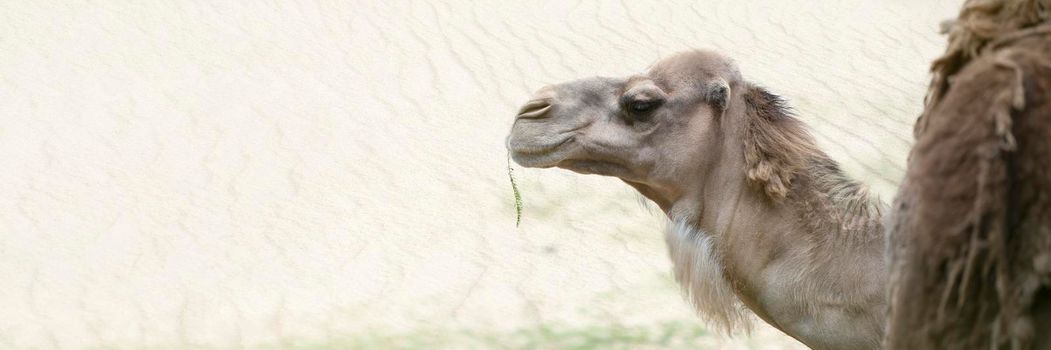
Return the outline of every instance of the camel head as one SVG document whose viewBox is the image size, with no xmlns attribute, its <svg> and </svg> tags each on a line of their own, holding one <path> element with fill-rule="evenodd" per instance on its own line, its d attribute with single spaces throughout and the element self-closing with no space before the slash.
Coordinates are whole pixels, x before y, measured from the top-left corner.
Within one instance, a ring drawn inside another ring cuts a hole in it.
<svg viewBox="0 0 1051 350">
<path fill-rule="evenodd" d="M 697 191 L 687 186 L 705 186 L 704 181 L 717 169 L 730 169 L 738 179 L 747 178 L 773 198 L 784 197 L 803 154 L 812 150 L 810 138 L 791 131 L 802 127 L 781 108 L 781 100 L 763 89 L 743 81 L 737 68 L 730 59 L 711 51 L 691 51 L 674 55 L 657 63 L 645 74 L 617 78 L 594 77 L 543 87 L 519 110 L 507 141 L 512 158 L 523 167 L 558 167 L 581 173 L 614 176 L 630 184 L 667 211 L 681 197 Z"/>
</svg>

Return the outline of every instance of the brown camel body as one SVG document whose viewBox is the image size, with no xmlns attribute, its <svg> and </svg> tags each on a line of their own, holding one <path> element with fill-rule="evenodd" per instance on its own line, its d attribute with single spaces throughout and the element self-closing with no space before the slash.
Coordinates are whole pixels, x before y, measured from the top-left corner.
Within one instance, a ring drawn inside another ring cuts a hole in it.
<svg viewBox="0 0 1051 350">
<path fill-rule="evenodd" d="M 891 273 L 890 310 L 886 349 L 1051 349 L 1051 23 L 1047 22 L 1051 1 L 1015 0 L 968 1 L 950 34 L 949 50 L 933 65 L 934 77 L 926 109 L 916 127 L 916 143 L 911 153 L 906 178 L 894 203 L 895 215 L 889 222 Z"/>
<path fill-rule="evenodd" d="M 581 173 L 619 177 L 658 205 L 671 221 L 665 235 L 677 279 L 688 297 L 703 317 L 727 330 L 748 327 L 748 308 L 760 318 L 811 347 L 821 349 L 862 349 L 878 347 L 883 331 L 886 274 L 879 203 L 863 187 L 844 176 L 835 162 L 818 149 L 802 124 L 788 113 L 780 98 L 743 79 L 732 61 L 708 50 L 682 53 L 659 62 L 648 73 L 624 78 L 590 78 L 542 88 L 519 112 L 507 141 L 513 160 L 526 167 L 559 167 Z"/>
</svg>

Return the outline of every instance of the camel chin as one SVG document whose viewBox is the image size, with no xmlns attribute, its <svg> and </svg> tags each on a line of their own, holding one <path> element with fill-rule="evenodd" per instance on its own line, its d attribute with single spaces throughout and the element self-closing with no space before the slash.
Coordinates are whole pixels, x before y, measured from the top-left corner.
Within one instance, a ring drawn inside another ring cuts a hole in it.
<svg viewBox="0 0 1051 350">
<path fill-rule="evenodd" d="M 580 174 L 608 176 L 622 178 L 626 176 L 628 170 L 625 166 L 611 162 L 598 160 L 589 160 L 583 159 L 575 160 L 571 159 L 560 162 L 557 167 L 575 172 Z"/>
</svg>

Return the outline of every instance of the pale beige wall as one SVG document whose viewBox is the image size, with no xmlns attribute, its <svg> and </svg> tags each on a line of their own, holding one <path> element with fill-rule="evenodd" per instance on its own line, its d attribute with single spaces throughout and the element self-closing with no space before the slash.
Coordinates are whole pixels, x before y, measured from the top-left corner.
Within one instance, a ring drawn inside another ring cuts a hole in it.
<svg viewBox="0 0 1051 350">
<path fill-rule="evenodd" d="M 517 170 L 526 205 L 522 227 L 515 228 L 503 143 L 514 109 L 541 85 L 580 77 L 637 73 L 660 58 L 691 47 L 716 48 L 738 59 L 746 77 L 784 95 L 813 128 L 821 143 L 849 171 L 889 199 L 902 172 L 912 121 L 920 110 L 928 62 L 940 52 L 944 40 L 936 34 L 938 21 L 953 15 L 960 2 L 895 0 L 613 2 L 377 1 L 14 1 L 0 2 L 0 312 L 0 348 L 117 346 L 206 347 L 271 344 L 290 338 L 321 340 L 354 334 L 458 329 L 511 330 L 543 324 L 648 323 L 694 319 L 674 288 L 659 231 L 663 220 L 638 206 L 630 189 L 614 180 L 553 171 Z M 750 345 L 798 346 L 765 328 Z"/>
</svg>

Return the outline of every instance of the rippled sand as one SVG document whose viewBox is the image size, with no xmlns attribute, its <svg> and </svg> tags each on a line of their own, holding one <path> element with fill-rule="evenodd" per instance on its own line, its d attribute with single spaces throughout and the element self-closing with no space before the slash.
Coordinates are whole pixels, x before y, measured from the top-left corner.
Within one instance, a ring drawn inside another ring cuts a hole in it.
<svg viewBox="0 0 1051 350">
<path fill-rule="evenodd" d="M 850 172 L 889 200 L 902 173 L 913 120 L 921 110 L 928 62 L 940 52 L 944 41 L 936 32 L 939 21 L 954 15 L 960 1 L 742 1 L 502 3 L 453 0 L 445 2 L 251 2 L 234 6 L 218 2 L 26 1 L 0 4 L 0 219 L 0 348 L 464 347 L 797 348 L 802 346 L 766 326 L 733 340 L 707 333 L 678 295 L 661 237 L 663 218 L 640 205 L 631 189 L 615 180 L 552 170 L 516 169 L 525 203 L 522 226 L 516 229 L 503 141 L 516 107 L 541 85 L 592 75 L 622 75 L 641 71 L 661 57 L 692 47 L 715 48 L 737 58 L 746 76 L 785 96 L 813 129 L 822 146 Z"/>
</svg>

